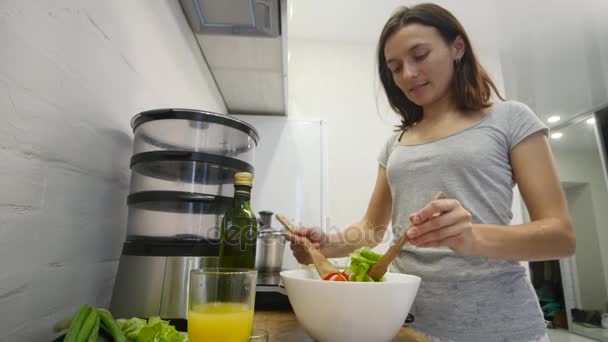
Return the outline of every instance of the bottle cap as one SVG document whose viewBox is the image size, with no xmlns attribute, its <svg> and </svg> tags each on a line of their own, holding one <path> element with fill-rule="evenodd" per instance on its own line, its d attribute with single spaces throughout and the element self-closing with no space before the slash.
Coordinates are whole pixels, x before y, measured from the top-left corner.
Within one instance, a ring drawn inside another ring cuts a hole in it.
<svg viewBox="0 0 608 342">
<path fill-rule="evenodd" d="M 237 185 L 241 185 L 250 186 L 251 188 L 253 181 L 253 174 L 248 172 L 236 172 L 234 178 L 234 184 Z"/>
</svg>

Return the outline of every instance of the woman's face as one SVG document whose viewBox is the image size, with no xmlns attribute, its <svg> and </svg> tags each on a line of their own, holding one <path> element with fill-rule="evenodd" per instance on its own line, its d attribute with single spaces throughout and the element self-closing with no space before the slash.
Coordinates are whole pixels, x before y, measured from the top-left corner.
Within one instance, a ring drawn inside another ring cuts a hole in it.
<svg viewBox="0 0 608 342">
<path fill-rule="evenodd" d="M 395 83 L 410 100 L 419 106 L 425 106 L 433 103 L 449 94 L 454 70 L 454 62 L 457 57 L 462 56 L 463 42 L 459 36 L 454 43 L 449 45 L 445 43 L 438 30 L 431 26 L 414 23 L 404 26 L 388 38 L 384 47 L 387 66 L 391 72 Z"/>
</svg>

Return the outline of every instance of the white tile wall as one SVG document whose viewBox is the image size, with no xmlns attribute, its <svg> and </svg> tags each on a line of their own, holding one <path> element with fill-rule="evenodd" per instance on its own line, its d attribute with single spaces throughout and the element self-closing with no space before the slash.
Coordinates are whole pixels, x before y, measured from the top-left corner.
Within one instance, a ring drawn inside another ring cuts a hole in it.
<svg viewBox="0 0 608 342">
<path fill-rule="evenodd" d="M 0 341 L 43 341 L 52 339 L 51 325 L 85 303 L 101 306 L 108 304 L 124 235 L 132 135 L 129 125 L 130 118 L 141 110 L 163 107 L 191 107 L 225 113 L 226 109 L 177 1 L 171 0 L 67 0 L 45 1 L 3 0 L 0 4 L 0 318 Z"/>
</svg>

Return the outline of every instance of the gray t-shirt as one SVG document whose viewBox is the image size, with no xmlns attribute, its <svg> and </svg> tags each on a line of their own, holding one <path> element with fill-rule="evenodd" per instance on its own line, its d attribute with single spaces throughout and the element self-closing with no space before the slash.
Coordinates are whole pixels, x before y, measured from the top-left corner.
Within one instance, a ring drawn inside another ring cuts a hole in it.
<svg viewBox="0 0 608 342">
<path fill-rule="evenodd" d="M 439 190 L 451 198 L 457 199 L 472 215 L 472 223 L 509 225 L 512 217 L 511 209 L 514 183 L 509 153 L 518 143 L 535 132 L 549 133 L 547 128 L 526 105 L 513 101 L 495 103 L 491 112 L 479 123 L 467 129 L 432 142 L 406 146 L 399 142 L 400 132 L 392 135 L 378 157 L 379 163 L 386 168 L 393 201 L 392 208 L 393 244 L 409 225 L 409 215 L 423 208 Z M 475 342 L 510 341 L 531 341 L 545 334 L 544 320 L 537 297 L 523 267 L 516 261 L 459 256 L 447 248 L 418 248 L 407 243 L 391 266 L 392 271 L 418 275 L 423 279 L 411 311 L 415 316 L 414 327 L 427 334 L 457 341 Z"/>
</svg>

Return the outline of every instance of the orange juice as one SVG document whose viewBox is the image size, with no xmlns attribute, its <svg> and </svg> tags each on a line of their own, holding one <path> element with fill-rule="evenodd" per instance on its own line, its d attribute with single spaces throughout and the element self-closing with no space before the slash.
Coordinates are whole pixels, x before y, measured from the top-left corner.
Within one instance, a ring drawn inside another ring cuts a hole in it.
<svg viewBox="0 0 608 342">
<path fill-rule="evenodd" d="M 247 305 L 239 303 L 209 303 L 196 306 L 189 311 L 188 318 L 188 335 L 190 342 L 248 342 L 252 330 L 254 310 Z"/>
</svg>

